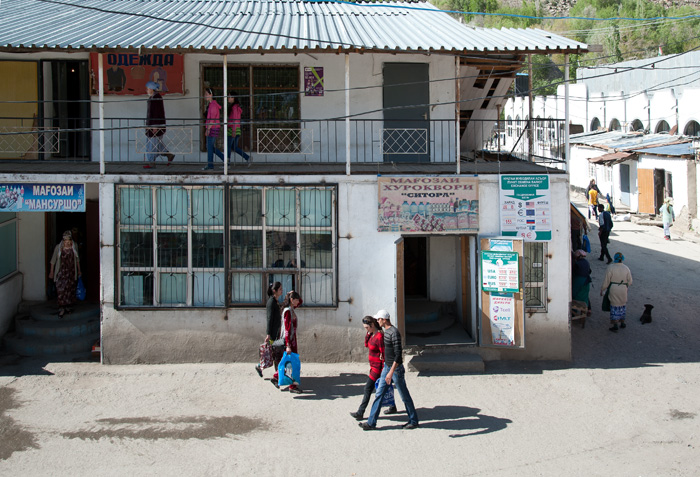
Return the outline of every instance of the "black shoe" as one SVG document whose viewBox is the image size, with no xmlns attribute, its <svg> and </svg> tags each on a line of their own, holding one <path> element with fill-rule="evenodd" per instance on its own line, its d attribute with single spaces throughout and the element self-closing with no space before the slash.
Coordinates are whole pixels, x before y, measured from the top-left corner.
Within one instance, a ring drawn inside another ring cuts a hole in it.
<svg viewBox="0 0 700 477">
<path fill-rule="evenodd" d="M 607 265 L 608 264 L 612 263 L 612 259 L 608 259 L 607 261 Z"/>
<path fill-rule="evenodd" d="M 617 332 L 618 331 L 618 327 L 616 323 L 614 326 L 613 324 L 613 326 L 608 329 L 613 332 Z"/>
<path fill-rule="evenodd" d="M 396 414 L 398 412 L 396 407 L 394 406 L 389 406 L 384 412 L 385 416 L 386 415 Z"/>
<path fill-rule="evenodd" d="M 275 378 L 271 378 L 270 381 L 273 385 L 274 386 L 279 389 L 279 385 L 277 380 Z"/>
<path fill-rule="evenodd" d="M 418 423 L 414 423 L 408 422 L 402 426 L 404 430 L 405 429 L 414 429 L 419 427 L 419 425 Z"/>
<path fill-rule="evenodd" d="M 626 328 L 626 325 L 624 321 L 620 323 L 620 328 Z"/>
<path fill-rule="evenodd" d="M 358 421 L 362 421 L 363 419 L 363 415 L 358 412 L 350 412 L 350 415 L 355 419 Z"/>
<path fill-rule="evenodd" d="M 367 423 L 366 422 L 362 422 L 357 424 L 365 431 L 376 430 L 376 428 L 375 426 L 371 426 Z"/>
<path fill-rule="evenodd" d="M 259 365 L 255 365 L 255 369 L 258 374 L 262 379 L 263 375 L 263 374 L 261 369 Z"/>
<path fill-rule="evenodd" d="M 599 257 L 598 260 L 600 261 L 604 261 L 604 258 L 603 257 Z"/>
</svg>

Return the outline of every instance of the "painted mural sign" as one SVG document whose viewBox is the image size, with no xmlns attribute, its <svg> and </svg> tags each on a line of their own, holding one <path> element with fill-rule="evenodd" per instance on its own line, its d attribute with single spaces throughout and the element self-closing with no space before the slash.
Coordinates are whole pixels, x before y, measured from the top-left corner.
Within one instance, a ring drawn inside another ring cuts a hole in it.
<svg viewBox="0 0 700 477">
<path fill-rule="evenodd" d="M 60 184 L 26 183 L 17 184 L 7 183 L 0 183 L 0 212 L 85 212 L 85 184 Z"/>
<path fill-rule="evenodd" d="M 489 307 L 489 320 L 491 324 L 492 340 L 494 345 L 507 346 L 515 346 L 515 299 L 511 293 L 491 293 Z"/>
<path fill-rule="evenodd" d="M 459 176 L 441 177 L 423 176 L 403 177 L 378 176 L 378 232 L 478 232 L 479 222 L 478 179 L 472 176 L 466 177 Z"/>
<path fill-rule="evenodd" d="M 503 236 L 517 237 L 529 242 L 542 241 L 548 241 L 552 239 L 551 193 L 549 186 L 549 177 L 545 175 L 503 175 L 500 181 L 500 202 L 501 232 Z"/>
<path fill-rule="evenodd" d="M 519 292 L 519 256 L 517 252 L 501 251 L 481 251 L 481 258 L 482 289 L 487 292 L 514 293 Z"/>
<path fill-rule="evenodd" d="M 147 82 L 152 81 L 159 84 L 161 94 L 170 93 L 183 94 L 184 62 L 184 55 L 180 54 L 155 52 L 140 55 L 134 52 L 103 53 L 103 64 L 105 69 L 103 76 L 105 94 L 118 95 L 146 95 L 145 86 Z M 92 94 L 97 94 L 99 89 L 98 53 L 90 53 L 90 64 L 92 80 Z"/>
<path fill-rule="evenodd" d="M 304 67 L 304 84 L 305 96 L 324 96 L 324 71 L 323 67 Z"/>
</svg>

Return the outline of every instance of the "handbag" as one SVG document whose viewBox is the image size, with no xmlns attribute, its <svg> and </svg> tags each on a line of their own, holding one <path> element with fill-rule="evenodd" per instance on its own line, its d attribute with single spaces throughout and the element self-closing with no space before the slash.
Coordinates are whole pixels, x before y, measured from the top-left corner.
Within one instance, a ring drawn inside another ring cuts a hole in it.
<svg viewBox="0 0 700 477">
<path fill-rule="evenodd" d="M 271 348 L 272 348 L 274 352 L 281 352 L 285 347 L 285 342 L 284 338 L 279 338 L 271 343 Z"/>
<path fill-rule="evenodd" d="M 289 353 L 285 352 L 278 367 L 278 386 L 300 385 L 300 368 L 301 367 L 299 355 L 296 353 Z"/>
<path fill-rule="evenodd" d="M 261 345 L 259 349 L 260 355 L 260 368 L 265 369 L 273 366 L 273 357 L 272 355 L 273 351 L 270 343 L 266 341 Z"/>
<path fill-rule="evenodd" d="M 602 306 L 602 311 L 610 311 L 610 302 L 609 297 L 610 285 L 609 285 L 603 297 Z"/>
<path fill-rule="evenodd" d="M 392 383 L 387 386 L 381 403 L 381 407 L 395 407 L 394 388 Z M 375 381 L 375 394 L 379 383 L 380 378 Z"/>
<path fill-rule="evenodd" d="M 86 296 L 86 290 L 84 284 L 82 280 L 82 277 L 79 277 L 78 280 L 76 290 L 76 298 L 81 301 L 85 300 Z"/>
</svg>

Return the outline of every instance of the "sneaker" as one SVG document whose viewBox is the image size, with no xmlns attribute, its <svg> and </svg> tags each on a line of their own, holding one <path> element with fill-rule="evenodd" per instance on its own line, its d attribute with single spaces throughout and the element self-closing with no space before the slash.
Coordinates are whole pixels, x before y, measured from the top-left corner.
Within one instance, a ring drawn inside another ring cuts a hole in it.
<svg viewBox="0 0 700 477">
<path fill-rule="evenodd" d="M 144 167 L 142 168 L 147 169 L 155 169 L 156 167 L 156 165 L 154 164 L 147 164 L 142 166 Z"/>
<path fill-rule="evenodd" d="M 367 423 L 366 422 L 362 422 L 357 424 L 365 431 L 367 431 L 376 430 L 376 426 L 371 426 Z"/>
<path fill-rule="evenodd" d="M 171 153 L 167 153 L 166 155 L 168 162 L 168 166 L 172 162 L 175 156 Z"/>
<path fill-rule="evenodd" d="M 263 376 L 262 371 L 259 365 L 255 365 L 255 369 L 258 374 L 262 379 Z"/>
<path fill-rule="evenodd" d="M 613 324 L 613 326 L 608 329 L 613 332 L 617 332 L 619 328 L 618 327 L 616 323 L 614 326 Z"/>
<path fill-rule="evenodd" d="M 626 325 L 624 321 L 623 320 L 620 324 L 620 328 L 624 328 L 622 329 L 626 328 Z"/>
<path fill-rule="evenodd" d="M 279 387 L 278 380 L 273 378 L 271 378 L 270 381 L 273 385 L 274 386 L 279 389 Z"/>
<path fill-rule="evenodd" d="M 385 416 L 386 415 L 396 414 L 398 412 L 396 407 L 394 406 L 389 406 L 384 412 Z"/>
<path fill-rule="evenodd" d="M 204 171 L 208 170 L 212 170 L 214 169 L 213 166 L 206 166 L 201 169 Z"/>
<path fill-rule="evenodd" d="M 362 421 L 363 419 L 363 415 L 358 412 L 350 412 L 350 415 L 355 419 L 358 421 Z"/>
<path fill-rule="evenodd" d="M 414 423 L 408 422 L 401 427 L 404 429 L 414 429 L 419 427 L 419 425 L 418 423 Z"/>
</svg>

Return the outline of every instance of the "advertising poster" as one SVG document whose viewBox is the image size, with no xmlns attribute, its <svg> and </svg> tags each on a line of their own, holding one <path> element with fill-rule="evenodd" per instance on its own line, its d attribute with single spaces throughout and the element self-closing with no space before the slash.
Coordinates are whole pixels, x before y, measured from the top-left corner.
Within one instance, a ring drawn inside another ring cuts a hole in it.
<svg viewBox="0 0 700 477">
<path fill-rule="evenodd" d="M 31 183 L 14 184 L 0 183 L 0 212 L 85 212 L 85 184 L 53 184 Z"/>
<path fill-rule="evenodd" d="M 500 200 L 501 234 L 505 236 L 510 236 L 520 238 L 528 242 L 543 241 L 550 241 L 552 236 L 551 193 L 549 186 L 549 177 L 545 175 L 503 175 L 500 181 Z"/>
<path fill-rule="evenodd" d="M 105 94 L 118 95 L 146 95 L 146 82 L 153 81 L 161 86 L 159 91 L 162 95 L 166 93 L 171 94 L 175 93 L 182 94 L 184 90 L 184 58 L 183 54 L 165 53 L 150 53 L 141 55 L 129 52 L 103 53 L 103 64 L 105 69 L 103 76 Z M 98 94 L 99 87 L 98 60 L 98 53 L 90 53 L 90 63 L 92 82 L 92 94 Z"/>
<path fill-rule="evenodd" d="M 499 251 L 481 251 L 482 290 L 488 292 L 515 293 L 519 293 L 519 264 L 517 252 Z"/>
<path fill-rule="evenodd" d="M 324 74 L 323 67 L 304 67 L 304 84 L 305 96 L 324 96 Z"/>
<path fill-rule="evenodd" d="M 472 176 L 432 177 L 425 176 L 409 177 L 378 176 L 378 232 L 477 232 L 479 228 L 478 214 L 479 210 L 478 189 L 478 178 Z"/>
<path fill-rule="evenodd" d="M 515 300 L 512 294 L 490 293 L 489 318 L 491 325 L 492 340 L 494 345 L 507 346 L 515 346 Z"/>
</svg>

